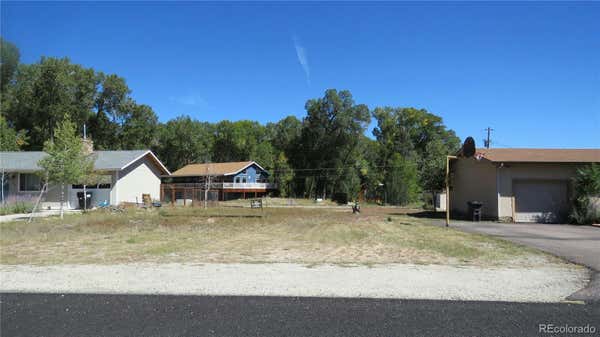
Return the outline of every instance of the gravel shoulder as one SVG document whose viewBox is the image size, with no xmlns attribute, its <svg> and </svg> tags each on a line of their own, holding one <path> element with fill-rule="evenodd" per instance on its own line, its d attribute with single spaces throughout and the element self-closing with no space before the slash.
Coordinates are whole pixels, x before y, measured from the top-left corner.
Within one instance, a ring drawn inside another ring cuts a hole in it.
<svg viewBox="0 0 600 337">
<path fill-rule="evenodd" d="M 488 268 L 473 266 L 463 266 L 392 264 L 370 266 L 358 265 L 354 266 L 326 265 L 307 266 L 299 264 L 278 263 L 268 264 L 190 264 L 176 263 L 164 264 L 137 263 L 110 265 L 64 265 L 48 266 L 0 265 L 0 292 L 51 293 L 147 294 L 264 296 L 329 297 L 389 298 L 529 302 L 559 302 L 586 285 L 590 276 L 587 269 L 571 265 L 558 265 L 534 268 Z"/>
</svg>

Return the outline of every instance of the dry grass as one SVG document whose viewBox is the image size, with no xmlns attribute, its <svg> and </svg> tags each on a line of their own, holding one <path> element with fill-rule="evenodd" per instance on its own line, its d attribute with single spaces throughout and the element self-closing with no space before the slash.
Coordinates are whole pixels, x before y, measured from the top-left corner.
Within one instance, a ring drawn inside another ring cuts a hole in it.
<svg viewBox="0 0 600 337">
<path fill-rule="evenodd" d="M 535 265 L 555 260 L 547 255 L 497 239 L 429 225 L 423 220 L 405 215 L 403 209 L 365 207 L 360 215 L 353 215 L 349 208 L 269 208 L 262 211 L 245 208 L 215 208 L 206 210 L 197 208 L 164 208 L 160 210 L 130 210 L 125 213 L 116 214 L 99 211 L 68 216 L 62 221 L 57 218 L 39 219 L 30 224 L 23 222 L 0 223 L 0 262 L 4 264 L 32 264 L 41 265 L 75 263 L 180 262 L 196 263 L 213 262 L 291 262 L 309 264 L 331 263 L 346 264 L 410 263 L 425 264 L 486 265 Z"/>
<path fill-rule="evenodd" d="M 272 206 L 278 207 L 281 206 L 287 206 L 285 207 L 294 206 L 311 207 L 338 206 L 338 204 L 328 199 L 317 202 L 317 201 L 311 199 L 299 198 L 292 198 L 266 197 L 262 198 L 263 202 L 267 207 Z M 239 206 L 248 207 L 251 201 L 242 199 L 236 199 L 238 200 L 222 201 L 221 200 L 220 204 L 226 206 Z"/>
</svg>

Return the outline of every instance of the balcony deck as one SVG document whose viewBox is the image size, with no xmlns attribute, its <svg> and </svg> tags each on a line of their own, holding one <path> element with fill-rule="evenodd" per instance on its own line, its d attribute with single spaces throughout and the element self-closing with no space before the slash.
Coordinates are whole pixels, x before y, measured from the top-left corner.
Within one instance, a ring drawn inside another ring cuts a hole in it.
<svg viewBox="0 0 600 337">
<path fill-rule="evenodd" d="M 276 185 L 272 183 L 222 183 L 222 188 L 225 190 L 233 189 L 240 190 L 260 190 L 275 189 Z"/>
<path fill-rule="evenodd" d="M 263 191 L 275 189 L 277 188 L 277 185 L 273 183 L 210 183 L 210 189 L 221 189 L 232 192 L 237 191 Z M 205 189 L 206 185 L 203 183 L 163 183 L 163 187 L 178 188 Z"/>
</svg>

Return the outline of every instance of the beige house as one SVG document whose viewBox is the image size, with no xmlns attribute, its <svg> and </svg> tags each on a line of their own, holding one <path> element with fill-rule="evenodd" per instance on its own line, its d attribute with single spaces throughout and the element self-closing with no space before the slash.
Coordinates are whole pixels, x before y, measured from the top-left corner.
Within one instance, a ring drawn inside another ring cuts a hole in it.
<svg viewBox="0 0 600 337">
<path fill-rule="evenodd" d="M 94 168 L 100 178 L 97 184 L 86 186 L 86 190 L 92 193 L 91 203 L 92 207 L 104 202 L 114 205 L 125 203 L 142 203 L 142 194 L 149 194 L 151 199 L 158 200 L 160 195 L 161 176 L 170 174 L 170 172 L 150 150 L 132 150 L 128 151 L 93 151 L 95 159 Z M 3 175 L 3 184 L 0 199 L 4 198 L 8 202 L 21 200 L 28 201 L 34 200 L 39 196 L 43 182 L 39 175 L 40 169 L 38 162 L 48 155 L 44 152 L 36 151 L 28 151 L 26 152 L 0 152 L 0 170 Z M 59 208 L 60 202 L 60 187 L 49 183 L 47 191 L 43 193 L 42 208 L 47 209 Z M 83 185 L 79 184 L 66 185 L 65 192 L 66 208 L 79 208 L 77 192 L 83 192 Z"/>
<path fill-rule="evenodd" d="M 572 195 L 571 180 L 575 176 L 577 168 L 592 163 L 600 163 L 600 149 L 527 149 L 497 148 L 477 150 L 475 156 L 469 158 L 459 157 L 450 161 L 450 210 L 454 216 L 467 215 L 469 201 L 478 201 L 483 203 L 483 217 L 493 219 L 518 222 L 564 222 L 568 214 Z"/>
</svg>

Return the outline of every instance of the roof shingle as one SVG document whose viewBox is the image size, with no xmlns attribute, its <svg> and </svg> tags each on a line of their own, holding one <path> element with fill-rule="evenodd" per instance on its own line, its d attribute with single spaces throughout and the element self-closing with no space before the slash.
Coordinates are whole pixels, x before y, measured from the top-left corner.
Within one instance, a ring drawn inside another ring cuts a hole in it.
<svg viewBox="0 0 600 337">
<path fill-rule="evenodd" d="M 0 152 L 0 167 L 7 171 L 34 171 L 41 170 L 37 162 L 48 155 L 44 152 L 40 151 L 24 151 L 22 152 Z M 128 150 L 124 151 L 93 151 L 96 156 L 94 168 L 98 170 L 119 170 L 123 168 L 134 160 L 151 151 L 148 150 Z"/>
<path fill-rule="evenodd" d="M 559 163 L 600 163 L 600 149 L 542 149 L 520 148 L 493 148 L 491 149 L 478 149 L 476 154 L 484 158 L 493 162 L 536 162 Z"/>
<path fill-rule="evenodd" d="M 193 176 L 216 175 L 225 175 L 237 173 L 246 167 L 254 163 L 253 161 L 245 161 L 241 162 L 212 163 L 195 164 L 191 164 L 187 165 L 172 173 L 172 176 Z"/>
</svg>

